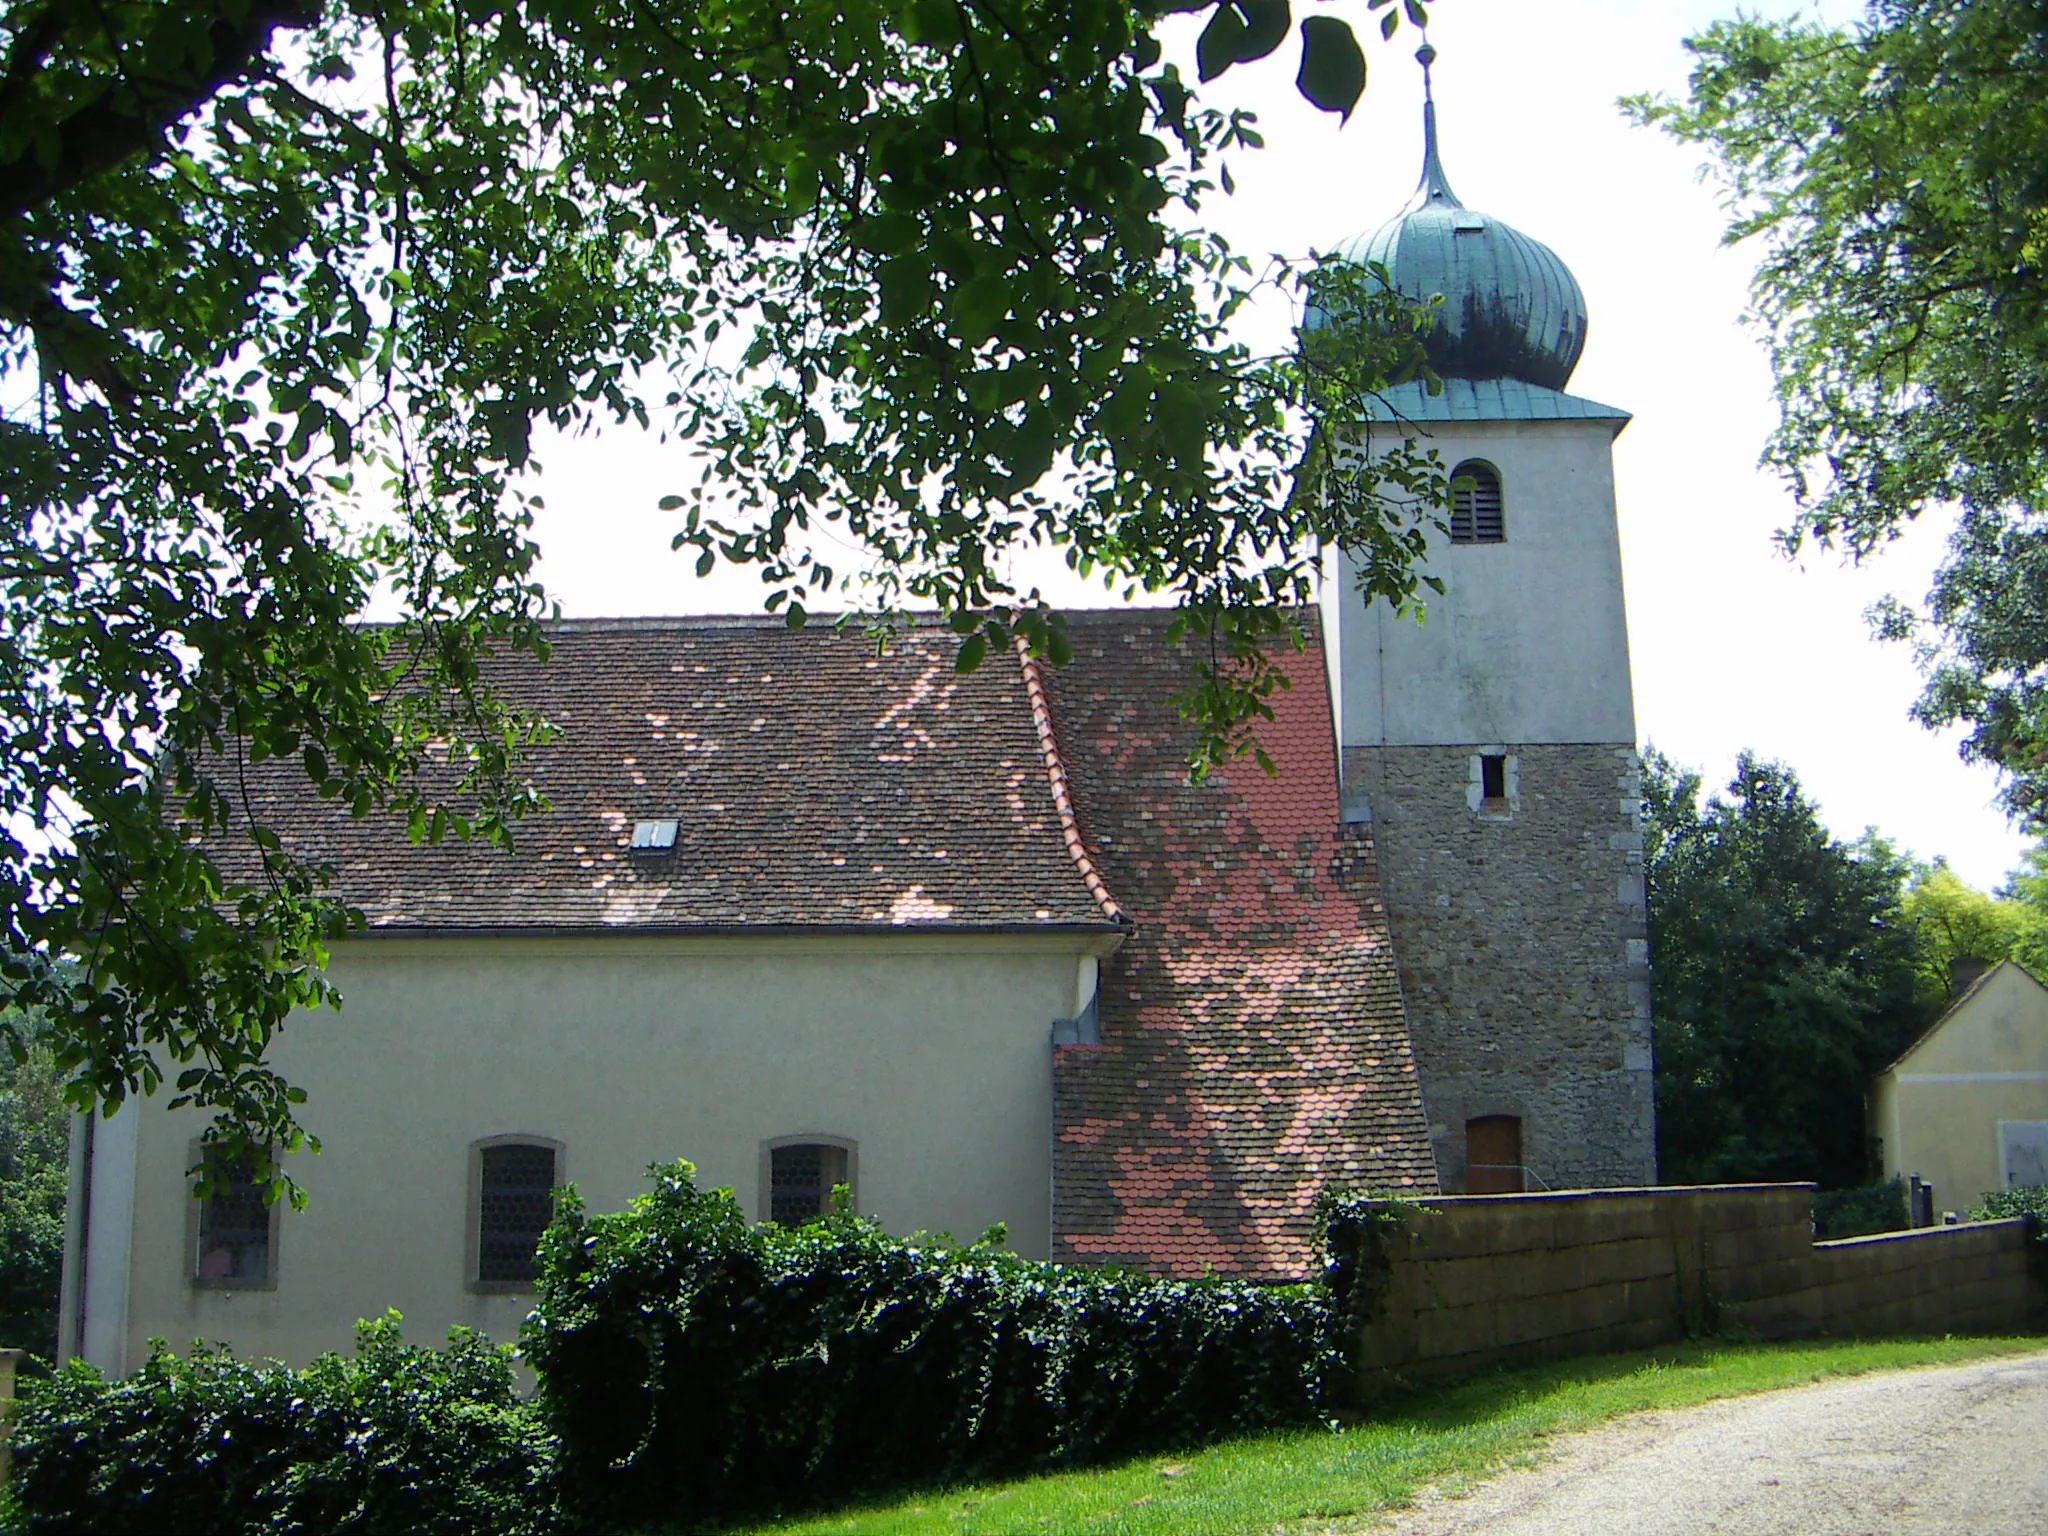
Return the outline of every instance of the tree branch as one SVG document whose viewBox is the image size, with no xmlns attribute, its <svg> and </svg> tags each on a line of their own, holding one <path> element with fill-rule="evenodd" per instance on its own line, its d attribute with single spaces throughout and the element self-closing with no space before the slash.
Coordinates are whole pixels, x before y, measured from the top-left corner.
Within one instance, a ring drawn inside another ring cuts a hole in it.
<svg viewBox="0 0 2048 1536">
<path fill-rule="evenodd" d="M 0 165 L 0 222 L 23 217 L 87 179 L 147 150 L 165 129 L 205 103 L 229 83 L 245 75 L 266 50 L 275 29 L 308 27 L 320 18 L 320 0 L 257 0 L 235 18 L 208 4 L 214 18 L 205 28 L 208 56 L 191 69 L 171 77 L 138 77 L 83 101 L 54 127 L 55 155 L 46 157 L 33 139 L 14 160 Z M 189 29 L 193 10 L 181 7 L 161 13 L 149 34 L 134 40 L 146 56 L 156 35 Z M 33 74 L 13 79 L 15 64 L 27 65 L 27 55 L 10 60 L 8 96 L 17 102 L 32 89 Z M 30 40 L 27 32 L 16 39 L 18 56 Z M 29 31 L 38 31 L 43 17 Z"/>
</svg>

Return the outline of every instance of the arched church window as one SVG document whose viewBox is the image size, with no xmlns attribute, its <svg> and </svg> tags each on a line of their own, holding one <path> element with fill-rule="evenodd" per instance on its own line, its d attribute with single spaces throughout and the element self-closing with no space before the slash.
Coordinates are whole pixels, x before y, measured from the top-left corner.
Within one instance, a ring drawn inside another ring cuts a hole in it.
<svg viewBox="0 0 2048 1536">
<path fill-rule="evenodd" d="M 809 1135 L 774 1139 L 763 1146 L 763 1202 L 769 1219 L 780 1226 L 799 1227 L 831 1211 L 833 1191 L 842 1184 L 851 1190 L 855 1176 L 855 1144 L 844 1138 Z"/>
<path fill-rule="evenodd" d="M 1505 541 L 1501 478 L 1494 467 L 1480 460 L 1466 460 L 1452 470 L 1450 536 L 1454 543 L 1488 543 Z"/>
<path fill-rule="evenodd" d="M 212 1186 L 196 1206 L 193 1284 L 202 1289 L 276 1289 L 276 1250 L 282 1201 L 265 1203 L 265 1182 L 256 1177 L 249 1157 L 230 1159 L 221 1148 L 194 1143 L 193 1164 L 203 1164 Z"/>
<path fill-rule="evenodd" d="M 483 1291 L 529 1291 L 537 1277 L 537 1249 L 553 1212 L 555 1192 L 561 1182 L 561 1143 L 528 1134 L 487 1138 L 473 1145 L 471 1156 L 471 1288 Z"/>
</svg>

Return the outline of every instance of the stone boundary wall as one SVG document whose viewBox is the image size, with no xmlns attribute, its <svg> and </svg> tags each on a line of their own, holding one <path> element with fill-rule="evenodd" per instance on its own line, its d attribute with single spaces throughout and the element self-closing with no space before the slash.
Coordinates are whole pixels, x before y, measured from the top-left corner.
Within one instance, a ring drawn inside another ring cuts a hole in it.
<svg viewBox="0 0 2048 1536">
<path fill-rule="evenodd" d="M 1569 1355 L 1643 1348 L 1718 1328 L 1772 1339 L 1819 1333 L 1985 1332 L 2022 1327 L 2048 1300 L 2030 1265 L 2026 1224 L 2018 1220 L 1968 1224 L 1821 1243 L 1812 1241 L 1810 1184 L 1617 1190 L 1436 1198 L 1424 1202 L 1390 1244 L 1391 1273 L 1382 1308 L 1354 1339 L 1355 1361 L 1368 1393 L 1391 1376 L 1433 1375 Z"/>
</svg>

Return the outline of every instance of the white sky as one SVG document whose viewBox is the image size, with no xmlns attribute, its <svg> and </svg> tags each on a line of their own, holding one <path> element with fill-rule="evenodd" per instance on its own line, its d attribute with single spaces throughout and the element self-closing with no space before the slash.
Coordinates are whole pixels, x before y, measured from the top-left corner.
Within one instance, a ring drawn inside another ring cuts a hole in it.
<svg viewBox="0 0 2048 1536">
<path fill-rule="evenodd" d="M 1588 298 L 1591 335 L 1570 390 L 1635 413 L 1615 453 L 1640 736 L 1720 784 L 1745 745 L 1792 765 L 1838 835 L 1874 826 L 1920 857 L 1946 856 L 1968 881 L 1988 888 L 2016 863 L 2024 842 L 1994 807 L 1994 776 L 1959 762 L 1953 737 L 1936 737 L 1906 717 L 1919 685 L 1909 654 L 1869 639 L 1862 610 L 1887 591 L 1919 598 L 1941 553 L 1945 528 L 1926 523 L 1861 570 L 1814 551 L 1795 567 L 1770 542 L 1792 513 L 1787 493 L 1755 464 L 1774 417 L 1769 369 L 1756 337 L 1742 326 L 1752 256 L 1721 247 L 1716 192 L 1694 179 L 1695 156 L 1623 121 L 1613 102 L 1626 92 L 1682 89 L 1687 63 L 1679 39 L 1734 5 L 1674 0 L 1435 0 L 1436 89 L 1446 171 L 1462 199 L 1551 245 L 1573 270 Z M 1410 28 L 1391 45 L 1369 44 L 1369 89 L 1348 127 L 1306 106 L 1292 92 L 1294 45 L 1209 87 L 1207 100 L 1257 109 L 1269 148 L 1232 164 L 1238 191 L 1204 212 L 1246 254 L 1303 254 L 1379 224 L 1409 196 L 1419 173 L 1421 82 Z M 694 475 L 676 450 L 628 428 L 579 441 L 543 443 L 542 576 L 569 616 L 751 611 L 761 600 L 752 576 L 721 572 L 701 583 L 668 544 L 678 520 L 654 504 Z M 1289 319 L 1276 312 L 1253 322 L 1275 346 Z M 1835 0 L 1820 9 L 1841 19 L 1861 9 Z M 1363 24 L 1368 12 L 1353 0 L 1338 11 Z"/>
</svg>

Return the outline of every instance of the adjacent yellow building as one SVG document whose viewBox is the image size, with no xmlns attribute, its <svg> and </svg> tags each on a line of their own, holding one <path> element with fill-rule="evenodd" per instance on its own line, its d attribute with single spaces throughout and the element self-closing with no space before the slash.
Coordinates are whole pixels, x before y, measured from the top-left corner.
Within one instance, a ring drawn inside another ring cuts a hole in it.
<svg viewBox="0 0 2048 1536">
<path fill-rule="evenodd" d="M 1990 1191 L 2015 1185 L 2048 1185 L 2048 987 L 2016 963 L 2004 962 L 1990 969 L 1958 997 L 1922 1037 L 1873 1083 L 1873 1121 L 1888 1176 L 1918 1176 L 1934 1186 L 1937 1207 L 1963 1210 Z"/>
</svg>

